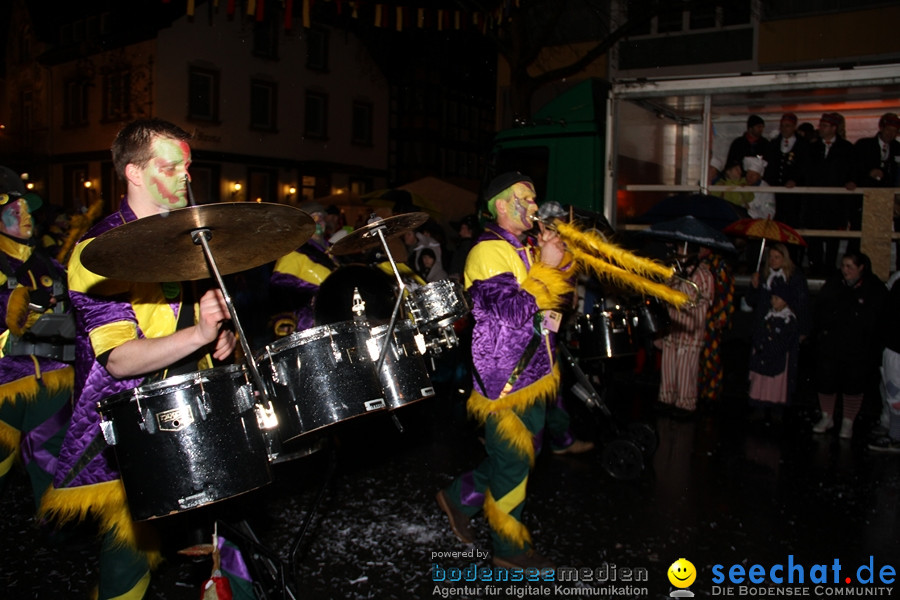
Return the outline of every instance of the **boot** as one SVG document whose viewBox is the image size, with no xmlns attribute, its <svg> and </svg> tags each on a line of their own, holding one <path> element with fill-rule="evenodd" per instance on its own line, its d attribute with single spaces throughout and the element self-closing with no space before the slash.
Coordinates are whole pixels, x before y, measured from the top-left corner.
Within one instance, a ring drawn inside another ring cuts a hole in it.
<svg viewBox="0 0 900 600">
<path fill-rule="evenodd" d="M 834 424 L 832 417 L 829 413 L 822 412 L 820 420 L 815 424 L 812 430 L 815 433 L 824 433 L 832 428 Z"/>
<path fill-rule="evenodd" d="M 842 423 L 839 435 L 841 439 L 851 439 L 853 435 L 854 420 L 845 418 L 842 419 Z"/>
</svg>

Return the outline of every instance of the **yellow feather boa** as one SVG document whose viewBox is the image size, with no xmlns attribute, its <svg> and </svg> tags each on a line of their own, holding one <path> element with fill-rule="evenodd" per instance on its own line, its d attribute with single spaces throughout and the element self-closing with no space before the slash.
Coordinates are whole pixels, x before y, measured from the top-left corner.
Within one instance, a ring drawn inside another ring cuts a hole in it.
<svg viewBox="0 0 900 600">
<path fill-rule="evenodd" d="M 57 489 L 51 486 L 42 498 L 39 515 L 53 519 L 61 525 L 74 520 L 81 521 L 92 515 L 98 519 L 101 533 L 105 534 L 114 529 L 117 543 L 144 552 L 152 569 L 163 560 L 159 550 L 160 545 L 154 530 L 143 523 L 136 523 L 131 518 L 122 481 L 118 479 L 112 481 L 76 487 Z"/>
</svg>

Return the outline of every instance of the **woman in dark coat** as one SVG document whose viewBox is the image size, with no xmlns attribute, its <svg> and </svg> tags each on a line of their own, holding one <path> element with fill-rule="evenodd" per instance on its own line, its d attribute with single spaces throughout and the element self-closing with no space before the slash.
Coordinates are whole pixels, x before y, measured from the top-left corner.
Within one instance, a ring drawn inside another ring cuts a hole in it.
<svg viewBox="0 0 900 600">
<path fill-rule="evenodd" d="M 834 427 L 837 395 L 841 394 L 843 402 L 843 418 L 841 422 L 840 437 L 846 439 L 852 438 L 854 422 L 861 406 L 866 383 L 875 377 L 884 345 L 882 332 L 888 292 L 883 282 L 871 272 L 871 264 L 868 256 L 859 252 L 848 252 L 841 260 L 841 275 L 828 280 L 818 295 L 814 315 L 817 348 L 816 379 L 821 417 L 812 429 L 816 433 L 823 433 Z"/>
</svg>

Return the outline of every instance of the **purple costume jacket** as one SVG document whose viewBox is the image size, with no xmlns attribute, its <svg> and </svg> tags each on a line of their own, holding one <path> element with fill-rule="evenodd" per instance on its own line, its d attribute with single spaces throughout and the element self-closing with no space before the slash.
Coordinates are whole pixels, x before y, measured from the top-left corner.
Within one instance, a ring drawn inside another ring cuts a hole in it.
<svg viewBox="0 0 900 600">
<path fill-rule="evenodd" d="M 489 224 L 468 256 L 465 272 L 466 286 L 472 299 L 472 313 L 475 320 L 472 343 L 473 364 L 476 371 L 474 390 L 489 400 L 495 400 L 523 389 L 553 373 L 555 362 L 555 334 L 540 331 L 540 310 L 558 307 L 559 299 L 554 293 L 552 302 L 543 305 L 533 290 L 545 287 L 533 277 L 535 271 L 561 271 L 534 265 L 533 249 L 524 245 L 510 233 L 494 224 Z M 504 394 L 504 389 L 527 347 L 536 336 L 536 319 L 538 330 L 539 344 L 512 386 Z"/>
<path fill-rule="evenodd" d="M 121 344 L 134 339 L 162 337 L 174 333 L 180 307 L 180 285 L 174 284 L 125 282 L 102 278 L 84 268 L 80 259 L 81 253 L 91 239 L 120 225 L 138 219 L 124 199 L 120 209 L 93 226 L 76 247 L 69 264 L 70 297 L 76 312 L 77 339 L 76 346 L 75 406 L 71 424 L 61 450 L 54 483 L 55 488 L 68 488 L 110 481 L 119 478 L 112 449 L 107 448 L 82 465 L 77 464 L 93 440 L 100 434 L 98 402 L 117 393 L 140 386 L 144 378 L 117 379 L 111 376 L 98 356 L 102 357 Z"/>
</svg>

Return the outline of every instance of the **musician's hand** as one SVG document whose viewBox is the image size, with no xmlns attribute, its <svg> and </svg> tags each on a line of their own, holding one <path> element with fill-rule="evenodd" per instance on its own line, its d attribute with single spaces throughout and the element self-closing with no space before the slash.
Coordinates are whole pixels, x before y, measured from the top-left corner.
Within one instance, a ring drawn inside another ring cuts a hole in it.
<svg viewBox="0 0 900 600">
<path fill-rule="evenodd" d="M 754 289 L 759 287 L 759 282 L 760 276 L 758 272 L 754 272 L 751 277 L 750 281 L 751 285 Z"/>
<path fill-rule="evenodd" d="M 202 338 L 205 343 L 211 343 L 218 338 L 223 322 L 230 319 L 230 315 L 222 293 L 219 289 L 213 289 L 206 292 L 201 298 L 199 303 L 200 317 L 196 327 Z"/>
<path fill-rule="evenodd" d="M 236 337 L 233 331 L 229 329 L 224 329 L 219 333 L 213 353 L 213 357 L 217 360 L 223 361 L 228 359 L 233 354 L 236 343 Z"/>
<path fill-rule="evenodd" d="M 545 228 L 543 224 L 539 224 L 540 228 L 540 232 L 537 239 L 538 245 L 541 249 L 541 262 L 552 267 L 558 267 L 561 263 L 565 253 L 565 246 L 557 232 Z"/>
</svg>

